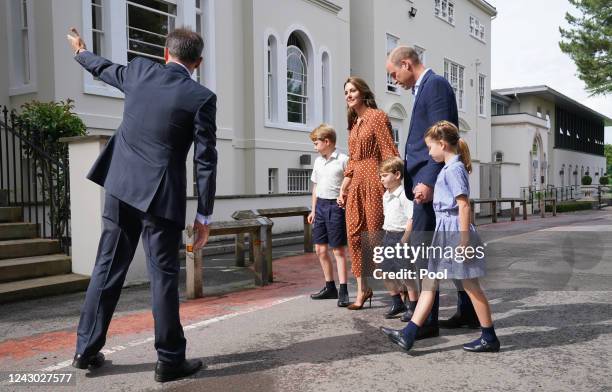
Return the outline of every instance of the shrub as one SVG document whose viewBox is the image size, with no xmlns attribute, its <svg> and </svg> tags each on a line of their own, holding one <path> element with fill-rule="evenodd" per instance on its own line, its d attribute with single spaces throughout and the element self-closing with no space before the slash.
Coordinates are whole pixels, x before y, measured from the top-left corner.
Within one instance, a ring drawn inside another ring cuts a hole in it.
<svg viewBox="0 0 612 392">
<path fill-rule="evenodd" d="M 592 183 L 592 178 L 588 175 L 586 175 L 582 177 L 581 182 L 582 185 L 591 185 Z"/>
<path fill-rule="evenodd" d="M 599 181 L 600 185 L 608 185 L 609 181 L 609 178 L 607 176 L 604 176 L 600 177 Z"/>
<path fill-rule="evenodd" d="M 568 212 L 584 210 L 591 210 L 593 206 L 592 202 L 588 201 L 573 201 L 567 202 L 557 204 L 557 212 L 561 213 L 564 212 Z M 552 212 L 552 205 L 547 204 L 545 210 L 547 212 Z"/>
</svg>

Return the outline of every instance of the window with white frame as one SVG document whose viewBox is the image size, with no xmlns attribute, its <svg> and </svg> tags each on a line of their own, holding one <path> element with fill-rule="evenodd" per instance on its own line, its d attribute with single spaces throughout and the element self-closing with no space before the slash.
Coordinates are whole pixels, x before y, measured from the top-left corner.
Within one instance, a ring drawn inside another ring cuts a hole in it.
<svg viewBox="0 0 612 392">
<path fill-rule="evenodd" d="M 142 56 L 161 63 L 165 63 L 164 56 L 165 39 L 167 35 L 175 29 L 177 10 L 177 5 L 161 0 L 130 0 L 126 1 L 127 11 L 127 59 L 129 61 L 138 56 Z"/>
<path fill-rule="evenodd" d="M 268 121 L 277 121 L 277 71 L 276 69 L 277 65 L 277 42 L 274 36 L 270 35 L 267 40 L 266 59 L 266 116 Z"/>
<path fill-rule="evenodd" d="M 292 33 L 289 38 L 287 45 L 287 117 L 289 123 L 307 124 L 308 88 L 308 60 L 306 56 L 306 48 L 302 39 L 298 34 Z"/>
<path fill-rule="evenodd" d="M 392 134 L 395 146 L 398 147 L 399 147 L 399 140 L 400 142 L 399 133 L 399 129 L 395 127 L 393 127 L 392 130 Z"/>
<path fill-rule="evenodd" d="M 310 169 L 288 169 L 288 193 L 295 193 L 310 192 L 310 181 L 312 170 Z"/>
<path fill-rule="evenodd" d="M 447 59 L 444 59 L 444 76 L 450 84 L 455 94 L 457 102 L 458 109 L 463 110 L 464 92 L 464 67 L 458 64 Z"/>
<path fill-rule="evenodd" d="M 321 63 L 322 71 L 321 85 L 322 101 L 322 116 L 323 122 L 327 123 L 331 122 L 331 112 L 330 71 L 330 66 L 329 55 L 326 51 L 322 55 Z"/>
<path fill-rule="evenodd" d="M 34 51 L 34 36 L 32 18 L 32 14 L 33 0 L 9 0 L 8 4 L 8 17 L 9 53 L 9 63 L 10 95 L 33 92 L 35 87 L 35 61 L 33 61 Z"/>
<path fill-rule="evenodd" d="M 104 7 L 103 0 L 91 0 L 91 17 L 92 45 L 92 52 L 97 55 L 101 56 L 105 56 L 105 48 Z"/>
<path fill-rule="evenodd" d="M 484 42 L 485 40 L 485 28 L 484 24 L 482 24 L 478 18 L 474 16 L 470 16 L 469 31 L 471 36 L 479 40 Z"/>
<path fill-rule="evenodd" d="M 386 36 L 386 49 L 387 57 L 391 52 L 391 51 L 397 47 L 399 42 L 399 37 L 395 36 L 391 34 L 387 33 Z M 395 81 L 387 71 L 386 75 L 387 85 L 387 91 L 395 93 L 400 92 L 395 82 Z"/>
<path fill-rule="evenodd" d="M 484 116 L 486 115 L 485 110 L 485 84 L 486 80 L 484 75 L 480 74 L 479 77 L 478 87 L 479 95 L 479 114 L 480 116 Z"/>
<path fill-rule="evenodd" d="M 426 64 L 425 56 L 425 52 L 426 50 L 424 48 L 417 45 L 414 45 L 414 49 L 417 53 L 419 60 L 421 63 L 422 64 Z"/>
<path fill-rule="evenodd" d="M 202 36 L 204 36 L 203 31 L 203 12 L 202 7 L 201 0 L 196 0 L 195 8 L 196 14 L 196 32 Z M 203 63 L 195 71 L 195 76 L 198 83 L 203 83 Z"/>
<path fill-rule="evenodd" d="M 454 2 L 449 0 L 434 0 L 434 12 L 435 16 L 436 16 L 452 25 L 455 25 L 454 14 Z"/>
<path fill-rule="evenodd" d="M 268 171 L 268 193 L 271 194 L 278 193 L 278 168 L 269 168 Z"/>
</svg>

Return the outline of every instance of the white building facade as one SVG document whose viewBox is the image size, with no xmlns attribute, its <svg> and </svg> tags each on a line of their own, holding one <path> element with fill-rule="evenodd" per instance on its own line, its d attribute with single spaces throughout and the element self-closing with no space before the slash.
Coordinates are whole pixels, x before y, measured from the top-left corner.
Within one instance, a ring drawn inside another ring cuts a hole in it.
<svg viewBox="0 0 612 392">
<path fill-rule="evenodd" d="M 375 93 L 378 106 L 388 113 L 393 127 L 395 140 L 402 155 L 407 138 L 414 98 L 410 91 L 406 91 L 393 84 L 385 69 L 386 56 L 397 45 L 410 45 L 420 52 L 422 61 L 426 66 L 449 81 L 457 98 L 461 136 L 468 142 L 474 163 L 470 177 L 472 197 L 477 198 L 488 192 L 488 170 L 480 170 L 491 162 L 490 78 L 491 74 L 491 21 L 497 11 L 487 2 L 479 0 L 353 0 L 351 4 L 351 74 L 364 78 Z M 480 178 L 484 179 L 482 188 Z"/>
<path fill-rule="evenodd" d="M 604 154 L 604 126 L 612 120 L 547 86 L 532 86 L 494 90 L 491 108 L 492 115 L 492 147 L 495 161 L 501 166 L 501 180 L 504 196 L 509 197 L 525 196 L 521 189 L 538 189 L 581 185 L 582 176 L 588 175 L 592 178 L 593 184 L 597 184 L 606 171 L 606 160 Z"/>
</svg>

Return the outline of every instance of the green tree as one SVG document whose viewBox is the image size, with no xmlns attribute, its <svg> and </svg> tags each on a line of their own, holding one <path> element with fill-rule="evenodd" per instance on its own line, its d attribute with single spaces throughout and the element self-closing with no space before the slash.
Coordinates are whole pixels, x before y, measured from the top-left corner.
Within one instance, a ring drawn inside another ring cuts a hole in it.
<svg viewBox="0 0 612 392">
<path fill-rule="evenodd" d="M 609 176 L 612 175 L 612 144 L 605 144 L 604 149 L 604 151 L 606 159 L 606 172 Z"/>
<path fill-rule="evenodd" d="M 560 28 L 562 40 L 559 44 L 562 51 L 570 56 L 577 66 L 579 78 L 585 82 L 587 91 L 592 95 L 612 93 L 612 0 L 567 0 L 580 11 L 581 16 L 574 16 L 567 12 L 565 18 L 570 25 L 568 29 Z"/>
</svg>

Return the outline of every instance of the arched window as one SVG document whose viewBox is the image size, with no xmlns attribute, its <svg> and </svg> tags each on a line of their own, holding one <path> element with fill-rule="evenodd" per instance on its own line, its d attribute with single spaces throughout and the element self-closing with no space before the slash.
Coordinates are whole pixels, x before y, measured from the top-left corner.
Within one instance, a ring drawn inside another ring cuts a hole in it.
<svg viewBox="0 0 612 392">
<path fill-rule="evenodd" d="M 276 82 L 278 78 L 277 73 L 277 41 L 274 36 L 270 35 L 267 40 L 266 61 L 266 116 L 269 121 L 276 121 L 278 116 L 277 103 L 278 102 L 277 95 L 277 84 Z"/>
<path fill-rule="evenodd" d="M 298 34 L 292 33 L 288 39 L 287 48 L 287 111 L 288 121 L 292 123 L 307 124 L 307 119 L 308 91 L 307 87 L 308 83 L 308 60 L 305 54 L 307 52 L 304 42 Z"/>
<path fill-rule="evenodd" d="M 322 67 L 321 89 L 322 97 L 322 116 L 323 122 L 327 123 L 331 122 L 331 114 L 330 79 L 330 66 L 329 55 L 327 52 L 323 52 L 321 61 Z"/>
</svg>

